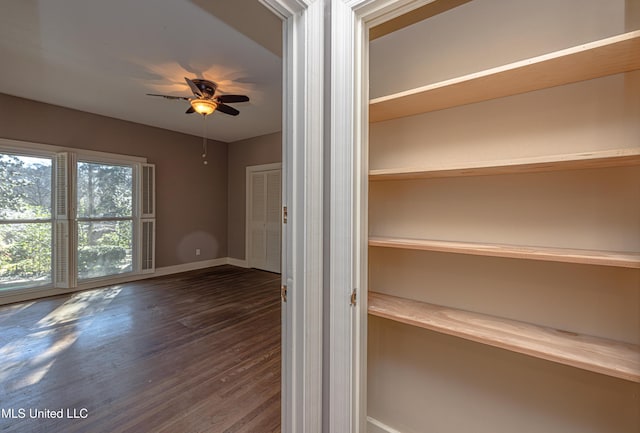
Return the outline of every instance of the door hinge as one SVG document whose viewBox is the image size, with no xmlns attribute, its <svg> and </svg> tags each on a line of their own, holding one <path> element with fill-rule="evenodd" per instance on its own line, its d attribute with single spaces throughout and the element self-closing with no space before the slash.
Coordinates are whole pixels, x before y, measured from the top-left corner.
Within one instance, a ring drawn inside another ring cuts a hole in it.
<svg viewBox="0 0 640 433">
<path fill-rule="evenodd" d="M 354 288 L 351 294 L 350 299 L 350 304 L 353 306 L 355 306 L 357 302 L 357 289 Z"/>
<path fill-rule="evenodd" d="M 282 302 L 287 302 L 287 287 L 286 285 L 282 285 L 281 288 L 281 298 Z"/>
<path fill-rule="evenodd" d="M 283 223 L 285 224 L 287 223 L 288 215 L 287 206 L 284 206 L 283 209 Z"/>
</svg>

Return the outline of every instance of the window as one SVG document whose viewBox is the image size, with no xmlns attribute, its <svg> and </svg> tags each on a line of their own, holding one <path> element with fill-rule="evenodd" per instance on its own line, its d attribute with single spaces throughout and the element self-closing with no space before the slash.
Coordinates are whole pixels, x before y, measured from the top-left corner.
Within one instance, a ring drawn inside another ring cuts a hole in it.
<svg viewBox="0 0 640 433">
<path fill-rule="evenodd" d="M 31 287 L 52 284 L 52 235 L 53 229 L 52 204 L 52 158 L 36 157 L 7 153 L 0 153 L 0 290 L 17 287 Z"/>
<path fill-rule="evenodd" d="M 73 288 L 78 286 L 78 280 L 85 287 L 97 284 L 93 280 L 104 280 L 128 273 L 145 273 L 154 271 L 155 219 L 155 167 L 140 158 L 71 149 L 0 139 L 0 295 L 18 290 L 48 287 Z"/>
<path fill-rule="evenodd" d="M 77 162 L 77 181 L 77 271 L 79 280 L 129 272 L 133 271 L 133 250 L 134 238 L 133 223 L 134 217 L 133 200 L 133 167 L 129 166 L 86 162 Z"/>
</svg>

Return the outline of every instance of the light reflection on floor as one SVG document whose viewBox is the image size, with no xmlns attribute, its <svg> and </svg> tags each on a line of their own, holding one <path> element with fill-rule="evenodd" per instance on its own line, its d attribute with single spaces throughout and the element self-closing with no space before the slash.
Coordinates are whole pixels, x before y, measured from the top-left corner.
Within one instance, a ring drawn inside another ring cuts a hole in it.
<svg viewBox="0 0 640 433">
<path fill-rule="evenodd" d="M 0 324 L 1 324 L 11 317 L 17 313 L 26 309 L 36 302 L 22 302 L 14 304 L 0 307 L 2 309 L 0 313 Z"/>
<path fill-rule="evenodd" d="M 0 347 L 0 387 L 11 391 L 23 388 L 38 383 L 46 374 L 54 364 L 58 355 L 72 346 L 84 332 L 89 329 L 95 315 L 103 311 L 122 290 L 122 286 L 114 286 L 107 288 L 81 292 L 72 295 L 68 300 L 34 324 L 25 335 L 7 343 Z M 34 302 L 3 307 L 3 318 L 5 313 L 14 314 L 29 307 Z"/>
</svg>

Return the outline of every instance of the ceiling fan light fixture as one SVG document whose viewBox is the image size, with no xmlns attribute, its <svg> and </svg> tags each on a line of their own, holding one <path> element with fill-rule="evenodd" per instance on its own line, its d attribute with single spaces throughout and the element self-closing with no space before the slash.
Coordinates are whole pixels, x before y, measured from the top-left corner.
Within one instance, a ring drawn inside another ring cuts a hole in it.
<svg viewBox="0 0 640 433">
<path fill-rule="evenodd" d="M 217 108 L 218 104 L 214 101 L 210 99 L 190 99 L 190 103 L 195 112 L 204 116 L 212 114 Z"/>
</svg>

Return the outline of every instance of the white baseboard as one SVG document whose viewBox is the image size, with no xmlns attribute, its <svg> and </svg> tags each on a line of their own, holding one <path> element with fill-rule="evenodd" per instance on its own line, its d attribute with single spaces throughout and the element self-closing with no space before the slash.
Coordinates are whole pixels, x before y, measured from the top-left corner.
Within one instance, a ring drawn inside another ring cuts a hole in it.
<svg viewBox="0 0 640 433">
<path fill-rule="evenodd" d="M 248 263 L 246 260 L 238 259 L 230 257 L 227 257 L 227 264 L 231 265 L 245 268 L 249 268 Z"/>
<path fill-rule="evenodd" d="M 367 433 L 401 433 L 401 432 L 388 426 L 385 424 L 371 417 L 367 417 Z"/>
<path fill-rule="evenodd" d="M 26 301 L 52 296 L 60 295 L 70 293 L 106 286 L 110 286 L 120 284 L 156 277 L 205 268 L 219 266 L 228 264 L 240 267 L 248 268 L 246 261 L 228 257 L 224 257 L 208 260 L 188 263 L 158 268 L 153 273 L 135 274 L 118 276 L 103 280 L 96 280 L 81 284 L 77 287 L 72 289 L 63 289 L 47 287 L 40 289 L 34 289 L 2 294 L 0 291 L 0 305 Z"/>
<path fill-rule="evenodd" d="M 158 268 L 156 268 L 154 273 L 149 274 L 150 277 L 162 276 L 167 275 L 183 272 L 228 264 L 228 257 L 219 258 L 208 260 L 203 261 L 193 262 L 170 266 Z"/>
</svg>

